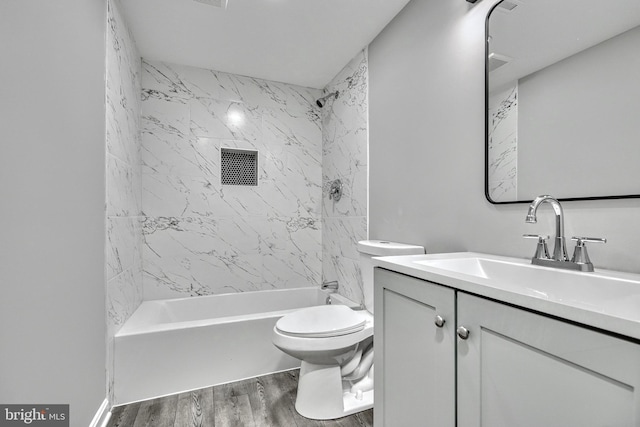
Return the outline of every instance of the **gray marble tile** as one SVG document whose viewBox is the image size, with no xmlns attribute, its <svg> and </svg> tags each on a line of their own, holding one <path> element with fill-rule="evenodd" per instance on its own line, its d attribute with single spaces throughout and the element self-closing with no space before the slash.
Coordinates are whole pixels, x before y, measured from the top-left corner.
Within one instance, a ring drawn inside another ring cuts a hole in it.
<svg viewBox="0 0 640 427">
<path fill-rule="evenodd" d="M 186 101 L 176 97 L 159 97 L 144 91 L 141 105 L 142 111 L 142 125 L 144 131 L 160 129 L 166 132 L 185 136 L 189 135 L 190 117 L 190 112 L 189 105 Z"/>
<path fill-rule="evenodd" d="M 107 155 L 106 188 L 107 204 L 107 216 L 135 216 L 137 204 L 136 197 L 136 190 L 134 187 L 135 174 L 133 169 L 129 165 L 110 155 Z"/>
<path fill-rule="evenodd" d="M 338 280 L 340 287 L 339 293 L 357 302 L 363 302 L 362 281 L 358 258 L 357 241 L 368 238 L 367 223 L 368 172 L 367 99 L 367 58 L 365 50 L 355 57 L 330 83 L 324 91 L 328 93 L 338 90 L 340 94 L 337 99 L 327 104 L 322 112 L 322 140 L 323 190 L 322 205 L 323 227 L 323 281 Z M 331 182 L 339 178 L 343 184 L 343 194 L 341 200 L 337 202 L 328 198 Z"/>
<path fill-rule="evenodd" d="M 322 258 L 321 249 L 316 250 L 318 251 L 306 253 L 292 253 L 285 251 L 276 251 L 262 256 L 264 279 L 265 283 L 273 285 L 275 289 L 292 288 L 311 286 L 319 286 L 321 282 Z"/>
<path fill-rule="evenodd" d="M 119 12 L 115 1 L 108 1 L 108 14 L 106 69 L 106 154 L 106 261 L 105 272 L 107 279 L 106 291 L 107 331 L 108 340 L 112 342 L 113 335 L 142 302 L 141 244 L 142 234 L 138 216 L 141 212 L 140 130 L 141 103 L 140 99 L 141 87 L 141 62 L 133 38 Z M 108 370 L 108 392 L 112 391 L 113 371 L 111 366 Z M 109 346 L 107 357 L 111 361 L 113 349 Z"/>
<path fill-rule="evenodd" d="M 338 281 L 339 287 L 338 293 L 346 297 L 359 304 L 364 304 L 364 298 L 362 278 L 360 263 L 351 259 L 342 257 L 337 255 L 323 255 L 323 281 Z"/>
<path fill-rule="evenodd" d="M 287 182 L 273 181 L 266 181 L 261 184 L 258 191 L 263 198 L 265 208 L 264 212 L 271 216 L 298 217 L 315 217 L 320 216 L 321 210 L 321 199 L 320 184 L 315 184 L 305 176 L 296 181 Z"/>
<path fill-rule="evenodd" d="M 281 154 L 285 153 L 294 155 L 300 158 L 309 158 L 309 160 L 318 164 L 322 161 L 322 135 L 321 124 L 319 120 L 310 120 L 306 114 L 292 110 L 264 109 L 263 114 L 263 127 L 264 137 L 271 151 L 275 154 Z"/>
<path fill-rule="evenodd" d="M 156 97 L 166 97 L 188 99 L 195 97 L 204 93 L 210 97 L 217 98 L 217 92 L 211 93 L 200 91 L 198 83 L 190 83 L 185 77 L 182 71 L 185 67 L 154 61 L 142 60 L 142 87 L 145 93 L 153 94 Z M 205 75 L 207 70 L 202 70 Z M 207 86 L 205 81 L 204 86 Z"/>
<path fill-rule="evenodd" d="M 320 90 L 270 81 L 260 79 L 193 67 L 145 60 L 143 64 L 143 88 L 172 96 L 178 96 L 185 99 L 194 98 L 205 98 L 244 103 L 249 105 L 290 110 L 313 111 L 314 102 L 320 95 Z"/>
<path fill-rule="evenodd" d="M 113 96 L 108 94 L 106 101 L 106 145 L 108 153 L 131 165 L 135 164 L 135 154 L 134 150 L 137 143 L 137 132 L 131 132 L 129 129 L 133 120 L 127 116 L 128 112 L 122 109 L 118 108 L 117 100 Z M 133 126 L 137 126 L 136 122 Z"/>
<path fill-rule="evenodd" d="M 144 214 L 144 292 L 148 299 L 303 286 L 319 284 L 322 277 L 323 240 L 323 162 L 335 163 L 331 170 L 340 171 L 348 182 L 349 201 L 338 214 L 347 216 L 366 211 L 366 97 L 366 55 L 361 52 L 334 82 L 345 94 L 329 115 L 313 105 L 322 92 L 317 90 L 191 67 L 147 61 L 143 61 L 142 82 L 143 88 L 142 203 Z M 258 150 L 259 184 L 254 187 L 220 185 L 220 147 Z M 345 221 L 350 225 L 333 229 L 337 234 L 348 230 L 350 237 L 336 236 L 331 250 L 339 251 L 338 246 L 345 245 L 343 252 L 353 255 L 353 239 L 363 235 L 364 213 L 361 218 Z M 324 142 L 323 120 L 337 137 Z M 340 150 L 341 143 L 350 146 L 347 150 Z"/>
<path fill-rule="evenodd" d="M 367 204 L 368 154 L 367 115 L 367 77 L 366 52 L 362 52 L 349 63 L 327 87 L 327 92 L 340 90 L 340 96 L 326 107 L 322 117 L 323 143 L 323 210 L 323 216 L 361 216 L 366 215 Z M 339 178 L 343 184 L 343 197 L 338 203 L 327 197 L 331 182 Z"/>
<path fill-rule="evenodd" d="M 117 10 L 110 4 L 108 24 L 107 58 L 106 63 L 107 69 L 106 90 L 107 138 L 107 152 L 132 165 L 136 162 L 135 155 L 139 125 L 140 109 L 140 81 L 141 61 L 131 35 Z"/>
<path fill-rule="evenodd" d="M 274 108 L 289 111 L 313 112 L 313 106 L 316 100 L 320 95 L 320 90 L 254 78 L 218 72 L 217 77 L 220 90 L 220 99 L 224 99 L 241 102 L 254 106 L 261 106 L 265 108 Z"/>
<path fill-rule="evenodd" d="M 202 218 L 168 217 L 147 218 L 144 224 L 144 235 L 145 239 L 144 290 L 146 299 L 168 298 L 256 290 L 260 289 L 262 279 L 257 231 L 238 220 L 224 219 L 219 221 Z"/>
<path fill-rule="evenodd" d="M 512 180 L 496 181 L 489 181 L 489 193 L 493 201 L 498 202 L 512 201 L 517 200 L 517 179 Z"/>
<path fill-rule="evenodd" d="M 488 176 L 490 184 L 489 194 L 494 201 L 517 200 L 517 163 L 518 149 L 517 130 L 518 110 L 517 85 L 506 89 L 490 97 L 489 114 L 490 118 L 488 144 Z"/>
<path fill-rule="evenodd" d="M 140 288 L 131 285 L 136 282 L 134 275 L 137 273 L 131 269 L 127 269 L 107 282 L 107 328 L 108 336 L 112 337 L 128 319 L 140 304 L 142 300 L 142 293 Z"/>
<path fill-rule="evenodd" d="M 220 177 L 219 171 L 220 145 L 224 145 L 220 140 L 209 138 L 200 138 L 168 132 L 162 129 L 154 127 L 147 127 L 143 133 L 142 142 L 142 171 L 146 174 L 156 173 L 166 175 L 187 176 L 196 177 L 200 176 L 208 178 L 213 181 L 219 181 Z"/>
<path fill-rule="evenodd" d="M 176 176 L 156 174 L 144 174 L 143 179 L 143 208 L 145 216 L 177 216 L 212 217 L 263 215 L 268 204 L 264 199 L 265 195 L 262 186 L 255 187 L 235 186 L 222 186 L 218 183 L 203 177 Z"/>
<path fill-rule="evenodd" d="M 222 139 L 256 141 L 262 137 L 262 110 L 256 107 L 252 108 L 242 103 L 225 101 L 203 98 L 189 100 L 189 105 L 191 117 L 190 128 L 192 134 L 199 137 L 209 137 Z"/>
<path fill-rule="evenodd" d="M 318 217 L 284 217 L 276 216 L 265 219 L 266 232 L 261 235 L 261 253 L 266 254 L 273 252 L 287 252 L 292 254 L 317 252 L 321 246 L 322 238 L 322 220 Z"/>
<path fill-rule="evenodd" d="M 120 274 L 125 270 L 134 268 L 135 259 L 134 258 L 137 247 L 136 242 L 136 233 L 141 230 L 136 227 L 137 219 L 130 217 L 108 217 L 106 221 L 107 230 L 106 251 L 106 273 L 107 281 Z"/>
<path fill-rule="evenodd" d="M 359 253 L 357 247 L 358 241 L 367 239 L 367 217 L 323 217 L 322 226 L 323 233 L 322 237 L 323 253 L 350 259 L 357 262 L 359 261 Z"/>
<path fill-rule="evenodd" d="M 367 208 L 368 186 L 368 169 L 366 165 L 353 163 L 341 170 L 329 168 L 323 168 L 323 173 L 327 173 L 323 178 L 323 197 L 322 201 L 323 215 L 330 217 L 342 216 L 342 217 L 366 215 Z M 341 198 L 338 202 L 328 197 L 332 182 L 336 179 L 340 179 L 343 186 L 343 193 Z"/>
</svg>

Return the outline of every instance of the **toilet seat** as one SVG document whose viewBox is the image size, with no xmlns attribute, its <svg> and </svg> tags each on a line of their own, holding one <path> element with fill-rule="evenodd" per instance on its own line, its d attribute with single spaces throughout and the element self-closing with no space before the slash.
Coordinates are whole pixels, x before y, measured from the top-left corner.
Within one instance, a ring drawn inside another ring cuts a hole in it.
<svg viewBox="0 0 640 427">
<path fill-rule="evenodd" d="M 351 334 L 363 330 L 366 322 L 366 317 L 344 305 L 326 305 L 306 308 L 284 316 L 276 322 L 276 328 L 280 333 L 295 337 L 310 338 L 327 338 Z"/>
</svg>

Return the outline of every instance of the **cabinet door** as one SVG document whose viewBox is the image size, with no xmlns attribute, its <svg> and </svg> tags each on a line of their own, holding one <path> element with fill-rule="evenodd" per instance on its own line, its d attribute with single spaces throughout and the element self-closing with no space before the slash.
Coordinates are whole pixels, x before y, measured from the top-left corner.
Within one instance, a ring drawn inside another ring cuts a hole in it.
<svg viewBox="0 0 640 427">
<path fill-rule="evenodd" d="M 458 400 L 458 427 L 605 427 L 640 427 L 640 345 L 580 326 L 465 294 L 459 293 L 457 297 L 458 325 L 465 327 L 471 332 L 466 340 L 457 338 Z"/>
<path fill-rule="evenodd" d="M 455 422 L 455 342 L 454 291 L 432 283 L 376 268 L 375 279 L 374 309 L 375 313 L 374 336 L 375 349 L 374 422 L 375 427 L 453 427 Z M 445 322 L 441 327 L 435 325 L 436 316 L 441 316 Z"/>
</svg>

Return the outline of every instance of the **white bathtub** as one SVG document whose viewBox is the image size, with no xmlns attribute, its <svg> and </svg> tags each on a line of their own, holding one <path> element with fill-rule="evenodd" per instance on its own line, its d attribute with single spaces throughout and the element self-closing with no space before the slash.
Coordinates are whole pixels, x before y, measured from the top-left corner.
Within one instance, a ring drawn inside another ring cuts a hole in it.
<svg viewBox="0 0 640 427">
<path fill-rule="evenodd" d="M 272 330 L 277 320 L 285 314 L 300 308 L 325 304 L 327 296 L 331 295 L 333 304 L 344 304 L 355 306 L 353 302 L 336 294 L 330 294 L 317 288 L 307 288 L 261 291 L 168 300 L 144 301 L 115 336 L 114 377 L 114 404 L 118 405 L 244 379 L 299 367 L 300 362 L 283 353 L 273 345 L 271 340 Z"/>
</svg>

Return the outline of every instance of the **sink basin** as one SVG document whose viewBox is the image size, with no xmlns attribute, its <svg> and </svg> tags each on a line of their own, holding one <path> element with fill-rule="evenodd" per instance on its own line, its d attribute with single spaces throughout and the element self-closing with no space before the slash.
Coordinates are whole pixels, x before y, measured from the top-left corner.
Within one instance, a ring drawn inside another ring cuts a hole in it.
<svg viewBox="0 0 640 427">
<path fill-rule="evenodd" d="M 640 275 L 598 269 L 594 272 L 584 272 L 551 268 L 531 264 L 531 260 L 476 253 L 463 253 L 433 254 L 383 257 L 376 258 L 377 266 L 444 285 L 452 288 L 520 306 L 640 339 Z"/>
<path fill-rule="evenodd" d="M 466 258 L 453 258 L 418 260 L 414 261 L 416 264 L 428 266 L 435 268 L 442 269 L 457 273 L 475 276 L 487 279 L 492 278 L 496 278 L 499 276 L 506 276 L 509 267 L 503 262 L 498 262 L 487 258 L 475 257 L 470 257 Z"/>
<path fill-rule="evenodd" d="M 601 271 L 588 273 L 550 268 L 531 265 L 528 260 L 515 259 L 511 260 L 493 256 L 472 255 L 470 256 L 453 256 L 445 258 L 413 260 L 416 264 L 460 275 L 471 276 L 482 280 L 491 286 L 540 298 L 548 299 L 604 313 L 627 315 L 640 313 L 640 281 L 631 279 L 623 273 Z"/>
</svg>

